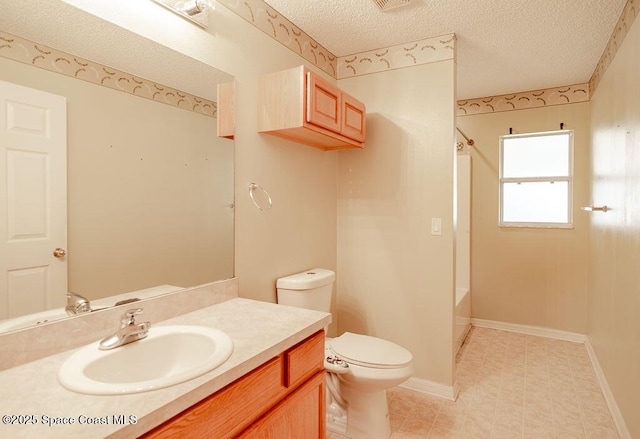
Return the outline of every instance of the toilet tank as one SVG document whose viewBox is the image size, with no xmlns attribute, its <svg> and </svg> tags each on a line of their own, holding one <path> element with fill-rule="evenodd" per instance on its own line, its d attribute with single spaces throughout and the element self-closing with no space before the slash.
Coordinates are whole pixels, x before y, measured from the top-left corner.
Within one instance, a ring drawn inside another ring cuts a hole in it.
<svg viewBox="0 0 640 439">
<path fill-rule="evenodd" d="M 332 291 L 335 278 L 335 273 L 330 270 L 318 268 L 277 279 L 277 301 L 279 304 L 309 309 L 326 312 L 330 312 Z"/>
</svg>

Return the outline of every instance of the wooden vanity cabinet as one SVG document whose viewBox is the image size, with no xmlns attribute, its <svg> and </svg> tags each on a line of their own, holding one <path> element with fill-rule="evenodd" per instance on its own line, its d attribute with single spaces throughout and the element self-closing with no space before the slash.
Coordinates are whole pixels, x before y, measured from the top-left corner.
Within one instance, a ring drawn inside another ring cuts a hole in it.
<svg viewBox="0 0 640 439">
<path fill-rule="evenodd" d="M 277 136 L 327 150 L 354 148 L 363 148 L 365 141 L 365 129 L 366 109 L 364 104 L 303 66 L 265 75 L 260 78 L 258 96 L 258 132 Z"/>
<path fill-rule="evenodd" d="M 260 366 L 227 386 L 144 435 L 143 438 L 210 438 L 214 439 L 237 438 L 275 438 L 280 439 L 325 438 L 324 331 L 320 331 Z"/>
</svg>

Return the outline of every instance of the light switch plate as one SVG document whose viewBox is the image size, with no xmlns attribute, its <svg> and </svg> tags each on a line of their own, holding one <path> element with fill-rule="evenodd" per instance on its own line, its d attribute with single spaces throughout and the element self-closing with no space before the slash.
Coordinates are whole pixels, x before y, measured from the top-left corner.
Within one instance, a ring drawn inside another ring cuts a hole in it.
<svg viewBox="0 0 640 439">
<path fill-rule="evenodd" d="M 434 235 L 442 235 L 442 219 L 440 218 L 432 218 L 431 227 L 431 234 Z"/>
</svg>

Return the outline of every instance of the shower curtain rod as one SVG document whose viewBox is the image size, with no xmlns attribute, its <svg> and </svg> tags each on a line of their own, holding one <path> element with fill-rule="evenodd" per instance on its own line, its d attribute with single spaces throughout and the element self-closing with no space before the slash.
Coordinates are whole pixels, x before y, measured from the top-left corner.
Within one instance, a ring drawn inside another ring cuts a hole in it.
<svg viewBox="0 0 640 439">
<path fill-rule="evenodd" d="M 460 132 L 460 133 L 467 142 L 467 145 L 472 146 L 475 144 L 474 140 L 467 137 L 463 131 L 458 127 L 456 126 L 457 131 Z"/>
</svg>

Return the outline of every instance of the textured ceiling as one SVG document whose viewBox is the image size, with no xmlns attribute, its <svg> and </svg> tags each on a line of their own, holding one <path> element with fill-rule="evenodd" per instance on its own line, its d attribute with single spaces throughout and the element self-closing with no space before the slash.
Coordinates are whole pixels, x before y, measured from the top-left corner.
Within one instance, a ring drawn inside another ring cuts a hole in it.
<svg viewBox="0 0 640 439">
<path fill-rule="evenodd" d="M 604 50 L 627 0 L 413 0 L 410 6 L 381 12 L 372 0 L 264 0 L 271 6 L 299 27 L 336 56 L 343 56 L 452 33 L 457 35 L 457 99 L 463 99 L 498 95 L 588 82 Z"/>
</svg>

